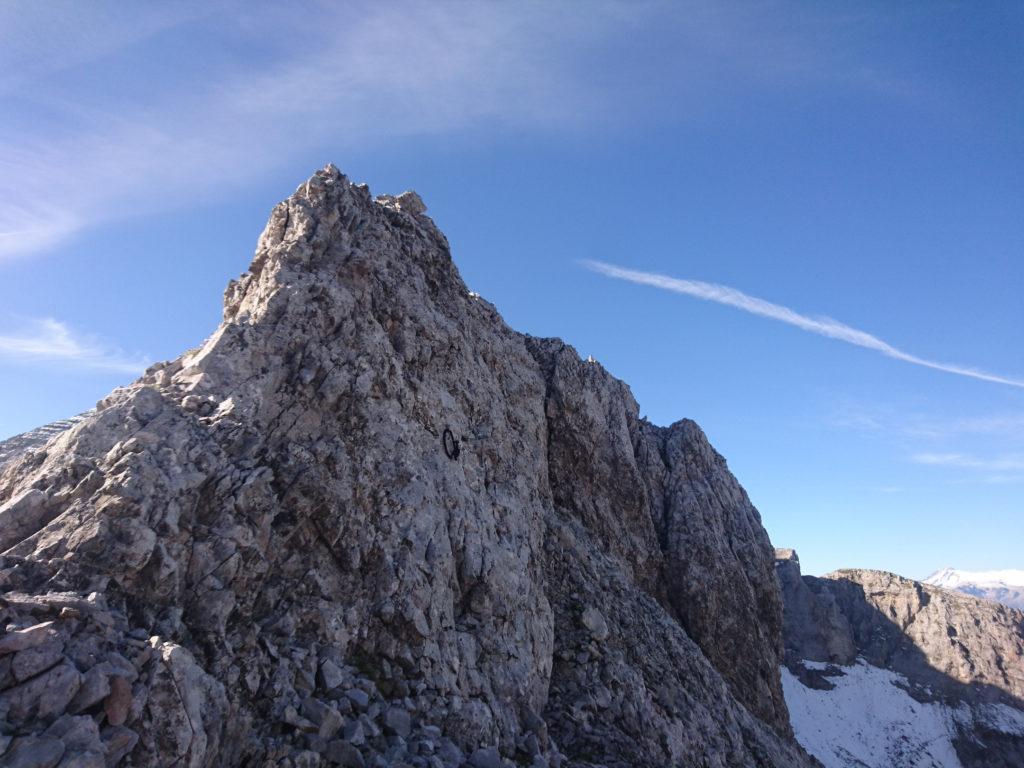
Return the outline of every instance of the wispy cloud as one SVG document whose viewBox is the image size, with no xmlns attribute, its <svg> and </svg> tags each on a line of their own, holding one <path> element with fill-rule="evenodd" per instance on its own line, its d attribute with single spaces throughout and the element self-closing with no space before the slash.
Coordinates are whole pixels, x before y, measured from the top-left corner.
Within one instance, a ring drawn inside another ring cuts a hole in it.
<svg viewBox="0 0 1024 768">
<path fill-rule="evenodd" d="M 882 455 L 891 450 L 893 460 L 915 464 L 936 471 L 929 482 L 960 484 L 980 483 L 991 484 L 1024 483 L 1024 413 L 1008 411 L 982 416 L 959 416 L 946 413 L 929 413 L 891 406 L 848 403 L 840 406 L 826 421 L 830 426 L 858 431 L 878 441 Z"/>
<path fill-rule="evenodd" d="M 227 56 L 196 43 L 195 56 L 185 59 L 141 43 L 148 37 L 191 22 L 196 13 L 100 13 L 110 27 L 106 32 L 90 14 L 66 5 L 52 28 L 44 12 L 36 30 L 26 9 L 13 30 L 0 28 L 0 69 L 21 74 L 0 77 L 0 110 L 6 114 L 0 141 L 0 258 L 51 248 L 90 224 L 167 207 L 194 197 L 222 195 L 301 156 L 304 168 L 311 152 L 323 162 L 342 159 L 326 155 L 411 136 L 448 134 L 473 128 L 558 130 L 595 116 L 600 111 L 594 90 L 574 67 L 574 55 L 611 33 L 625 10 L 614 4 L 595 4 L 584 20 L 575 10 L 544 4 L 512 7 L 499 4 L 414 4 L 353 6 L 313 5 L 311 14 L 286 14 L 270 6 L 236 7 L 232 13 L 205 14 L 200 39 L 252 40 L 263 54 L 257 61 Z M 81 82 L 84 71 L 116 56 L 122 57 L 107 90 L 84 99 L 96 78 Z M 73 38 L 74 17 L 83 16 L 83 47 L 67 44 L 45 56 L 54 39 Z M 131 72 L 146 67 L 167 70 L 144 83 L 134 82 Z"/>
<path fill-rule="evenodd" d="M 866 332 L 824 316 L 814 317 L 801 314 L 787 307 L 748 295 L 731 287 L 705 282 L 675 278 L 659 274 L 633 270 L 598 261 L 584 261 L 585 265 L 594 271 L 613 278 L 661 289 L 733 307 L 752 314 L 782 322 L 816 334 L 875 351 L 893 359 L 944 372 L 1000 384 L 1024 388 L 1024 379 L 1012 378 L 961 365 L 933 361 L 907 353 Z"/>
<path fill-rule="evenodd" d="M 1005 472 L 1024 471 L 1024 455 L 1006 455 L 991 457 L 981 457 L 973 455 L 960 453 L 921 453 L 913 456 L 912 460 L 916 463 L 920 464 L 969 469 L 979 469 L 997 472 Z"/>
<path fill-rule="evenodd" d="M 945 453 L 919 453 L 912 456 L 911 460 L 915 463 L 955 472 L 951 478 L 947 478 L 947 482 L 957 484 L 979 482 L 998 485 L 1024 483 L 1024 453 L 1009 453 L 986 456 L 959 452 L 947 452 Z"/>
<path fill-rule="evenodd" d="M 195 0 L 185 0 L 172 4 L 150 4 L 133 7 L 130 11 L 120 4 L 93 2 L 87 10 L 68 0 L 55 0 L 44 4 L 36 3 L 18 5 L 17 1 L 0 5 L 0 38 L 4 42 L 0 52 L 0 93 L 12 91 L 57 72 L 98 59 L 187 21 L 210 13 L 210 8 Z"/>
<path fill-rule="evenodd" d="M 1024 412 L 1004 412 L 986 416 L 957 416 L 909 412 L 905 409 L 857 404 L 846 404 L 838 408 L 828 419 L 829 423 L 836 427 L 852 429 L 905 439 L 917 439 L 932 440 L 979 436 L 990 439 L 1013 438 L 1020 439 L 1024 432 Z"/>
<path fill-rule="evenodd" d="M 853 29 L 864 22 L 808 11 L 799 25 L 768 7 L 737 10 L 706 0 L 684 3 L 593 1 L 582 14 L 576 5 L 551 3 L 396 2 L 358 5 L 310 2 L 299 15 L 282 5 L 240 2 L 208 3 L 190 0 L 172 5 L 95 2 L 14 3 L 0 9 L 0 163 L 0 258 L 51 249 L 86 227 L 121 217 L 163 209 L 200 196 L 222 196 L 285 165 L 340 161 L 362 147 L 419 136 L 451 136 L 475 130 L 483 140 L 511 131 L 599 131 L 631 120 L 688 119 L 747 91 L 752 84 L 775 89 L 826 81 L 847 87 L 877 88 L 858 74 Z M 648 86 L 664 71 L 676 72 L 672 99 Z M 639 56 L 624 53 L 623 40 L 658 39 Z M 614 77 L 606 75 L 607 61 L 616 60 Z"/>
<path fill-rule="evenodd" d="M 0 335 L 0 358 L 22 363 L 39 363 L 60 366 L 67 369 L 112 372 L 138 375 L 150 364 L 148 360 L 140 356 L 131 356 L 90 336 L 74 332 L 64 323 L 52 318 L 43 318 L 30 321 L 21 330 Z"/>
</svg>

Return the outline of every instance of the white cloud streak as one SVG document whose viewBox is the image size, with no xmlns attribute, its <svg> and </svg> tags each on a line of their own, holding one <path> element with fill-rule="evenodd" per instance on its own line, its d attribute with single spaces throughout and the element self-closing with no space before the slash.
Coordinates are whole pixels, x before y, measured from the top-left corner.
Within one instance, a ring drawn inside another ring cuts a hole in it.
<svg viewBox="0 0 1024 768">
<path fill-rule="evenodd" d="M 659 274 L 633 270 L 598 261 L 584 261 L 584 266 L 608 277 L 657 288 L 733 307 L 752 314 L 785 323 L 809 332 L 875 351 L 894 359 L 939 371 L 1024 389 L 1024 379 L 1012 378 L 961 365 L 933 361 L 907 353 L 866 332 L 824 316 L 814 317 L 801 314 L 787 307 L 748 295 L 736 289 L 718 284 L 675 278 Z"/>
<path fill-rule="evenodd" d="M 65 369 L 120 373 L 138 375 L 149 365 L 149 360 L 140 356 L 131 356 L 92 337 L 73 332 L 65 323 L 52 318 L 44 318 L 31 321 L 25 329 L 0 335 L 0 358 L 20 363 L 58 365 Z"/>
</svg>

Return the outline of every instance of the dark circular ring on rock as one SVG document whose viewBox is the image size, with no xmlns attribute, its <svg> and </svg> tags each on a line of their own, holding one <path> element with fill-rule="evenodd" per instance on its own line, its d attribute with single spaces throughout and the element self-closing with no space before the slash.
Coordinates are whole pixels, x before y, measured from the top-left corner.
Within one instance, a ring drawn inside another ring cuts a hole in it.
<svg viewBox="0 0 1024 768">
<path fill-rule="evenodd" d="M 459 443 L 455 438 L 452 432 L 449 428 L 445 428 L 442 437 L 442 442 L 444 451 L 447 457 L 452 460 L 456 460 L 460 453 L 460 448 Z"/>
</svg>

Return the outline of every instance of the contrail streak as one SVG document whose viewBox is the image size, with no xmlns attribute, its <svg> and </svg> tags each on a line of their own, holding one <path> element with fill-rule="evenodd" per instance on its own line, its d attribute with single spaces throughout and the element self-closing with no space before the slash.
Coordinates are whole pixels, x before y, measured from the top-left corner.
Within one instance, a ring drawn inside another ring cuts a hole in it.
<svg viewBox="0 0 1024 768">
<path fill-rule="evenodd" d="M 810 332 L 876 351 L 895 359 L 940 371 L 1016 387 L 1024 388 L 1024 379 L 1011 378 L 960 365 L 931 361 L 905 352 L 870 334 L 827 317 L 810 317 L 783 306 L 750 296 L 728 286 L 691 280 L 678 279 L 663 275 L 628 269 L 598 261 L 584 260 L 583 264 L 589 269 L 613 278 L 650 286 L 734 307 L 750 313 L 789 324 Z"/>
</svg>

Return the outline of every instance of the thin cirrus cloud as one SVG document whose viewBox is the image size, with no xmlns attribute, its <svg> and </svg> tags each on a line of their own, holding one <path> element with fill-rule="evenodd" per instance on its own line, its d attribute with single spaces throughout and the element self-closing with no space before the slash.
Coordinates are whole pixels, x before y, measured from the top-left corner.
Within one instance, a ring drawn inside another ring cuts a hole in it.
<svg viewBox="0 0 1024 768">
<path fill-rule="evenodd" d="M 840 405 L 828 419 L 831 426 L 894 436 L 901 439 L 918 440 L 937 440 L 980 436 L 990 441 L 1008 438 L 1018 438 L 1024 434 L 1024 412 L 1006 412 L 983 416 L 953 416 L 946 414 L 908 412 L 904 409 L 855 403 Z"/>
<path fill-rule="evenodd" d="M 19 363 L 56 365 L 65 370 L 89 371 L 138 375 L 150 364 L 145 357 L 129 355 L 92 337 L 75 332 L 64 323 L 50 317 L 31 320 L 19 331 L 0 334 L 0 358 Z"/>
<path fill-rule="evenodd" d="M 913 463 L 943 470 L 956 472 L 959 476 L 949 481 L 955 483 L 981 482 L 987 484 L 1018 484 L 1024 482 L 1024 453 L 1003 453 L 987 456 L 961 452 L 924 452 L 915 454 L 910 457 Z"/>
<path fill-rule="evenodd" d="M 914 412 L 889 406 L 858 404 L 846 404 L 829 420 L 830 426 L 856 430 L 880 440 L 883 452 L 894 447 L 902 460 L 939 472 L 947 483 L 1017 484 L 1024 481 L 1024 413 L 1010 411 L 984 416 L 959 416 L 948 414 Z"/>
<path fill-rule="evenodd" d="M 367 146 L 425 136 L 463 136 L 474 129 L 482 142 L 509 132 L 597 132 L 626 121 L 691 119 L 755 88 L 793 88 L 826 81 L 836 87 L 878 90 L 892 96 L 892 82 L 901 82 L 897 62 L 875 61 L 885 80 L 863 77 L 855 55 L 862 43 L 850 18 L 807 11 L 809 28 L 768 10 L 739 10 L 706 0 L 683 3 L 594 1 L 583 15 L 571 4 L 432 3 L 312 4 L 300 15 L 279 4 L 188 1 L 174 4 L 74 3 L 14 3 L 0 10 L 0 114 L 0 259 L 52 249 L 88 227 L 116 219 L 219 196 L 290 164 L 343 159 Z M 674 98 L 633 86 L 668 70 L 679 72 Z M 622 43 L 653 31 L 661 35 L 641 56 L 623 56 Z M 603 77 L 601 62 L 615 61 L 615 77 Z"/>
<path fill-rule="evenodd" d="M 74 17 L 92 13 L 65 6 L 65 16 L 25 10 L 19 26 L 0 28 L 0 71 L 22 73 L 0 76 L 0 109 L 6 116 L 0 139 L 0 258 L 50 249 L 89 226 L 123 216 L 160 210 L 200 197 L 223 195 L 252 179 L 328 146 L 332 152 L 419 135 L 441 135 L 489 125 L 535 130 L 561 130 L 601 111 L 595 94 L 572 64 L 572 51 L 589 50 L 616 29 L 625 9 L 613 4 L 599 4 L 586 20 L 571 10 L 537 4 L 524 13 L 496 4 L 393 4 L 344 9 L 321 5 L 317 14 L 295 16 L 268 6 L 239 6 L 230 13 L 206 13 L 191 3 L 192 15 L 118 10 L 107 19 L 110 32 L 86 23 L 89 46 L 77 51 Z M 205 37 L 260 38 L 256 50 L 268 49 L 267 56 L 249 61 L 189 43 L 194 56 L 183 62 L 146 39 L 156 34 L 185 36 L 200 20 Z M 91 69 L 119 57 L 117 88 L 92 94 Z M 148 69 L 162 74 L 137 83 L 130 72 Z M 266 47 L 259 31 L 273 32 Z M 38 25 L 25 22 L 39 13 Z"/>
<path fill-rule="evenodd" d="M 894 359 L 935 370 L 976 379 L 1015 387 L 1024 388 L 1024 379 L 1008 377 L 961 365 L 933 361 L 905 352 L 870 334 L 827 317 L 812 317 L 801 314 L 789 308 L 751 296 L 731 287 L 699 281 L 680 279 L 659 274 L 629 269 L 598 261 L 583 261 L 584 265 L 591 270 L 612 278 L 649 286 L 733 307 L 752 314 L 785 323 L 809 332 L 875 351 Z"/>
<path fill-rule="evenodd" d="M 920 453 L 913 456 L 912 460 L 918 464 L 966 469 L 975 469 L 999 472 L 1024 472 L 1024 455 L 1006 455 L 986 458 L 968 454 L 952 452 L 953 453 Z"/>
</svg>

